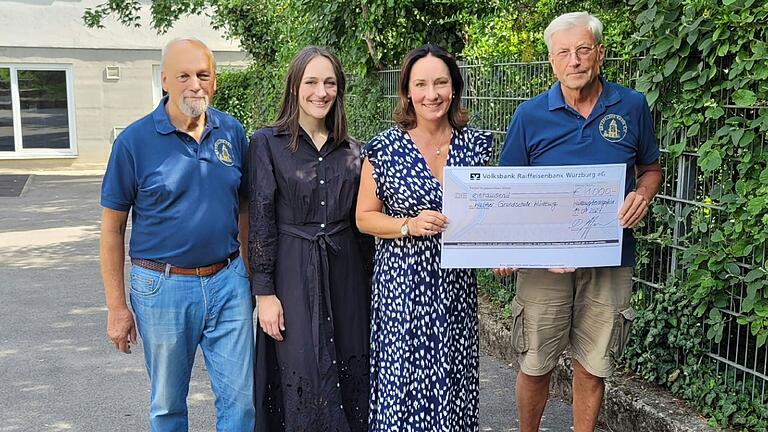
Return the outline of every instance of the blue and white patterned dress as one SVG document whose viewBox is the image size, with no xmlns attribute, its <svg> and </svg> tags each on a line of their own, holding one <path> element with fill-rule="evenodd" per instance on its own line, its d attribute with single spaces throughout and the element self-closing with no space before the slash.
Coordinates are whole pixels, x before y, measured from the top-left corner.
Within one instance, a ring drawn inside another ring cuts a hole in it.
<svg viewBox="0 0 768 432">
<path fill-rule="evenodd" d="M 440 269 L 440 235 L 426 237 L 413 237 L 379 240 L 377 244 L 373 284 L 371 342 L 371 397 L 369 431 L 374 432 L 470 432 L 478 430 L 479 362 L 478 348 L 476 279 L 474 271 L 466 269 Z M 385 214 L 395 217 L 415 217 L 423 210 L 442 211 L 442 189 L 413 141 L 402 129 L 392 128 L 377 135 L 365 148 L 365 155 L 372 165 L 377 197 L 383 202 Z M 490 134 L 467 128 L 453 132 L 447 166 L 482 166 L 487 164 L 491 154 L 492 138 Z"/>
</svg>

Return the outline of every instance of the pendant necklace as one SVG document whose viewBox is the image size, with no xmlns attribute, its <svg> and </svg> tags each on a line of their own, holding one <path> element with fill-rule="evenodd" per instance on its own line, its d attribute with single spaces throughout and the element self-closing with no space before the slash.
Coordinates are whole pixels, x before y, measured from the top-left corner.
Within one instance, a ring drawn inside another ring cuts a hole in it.
<svg viewBox="0 0 768 432">
<path fill-rule="evenodd" d="M 441 152 L 442 143 L 445 139 L 445 134 L 443 134 L 443 138 L 442 140 L 438 142 L 438 144 L 436 148 L 436 155 L 439 156 L 440 156 L 442 151 Z M 449 146 L 450 144 L 450 138 L 449 140 Z"/>
</svg>

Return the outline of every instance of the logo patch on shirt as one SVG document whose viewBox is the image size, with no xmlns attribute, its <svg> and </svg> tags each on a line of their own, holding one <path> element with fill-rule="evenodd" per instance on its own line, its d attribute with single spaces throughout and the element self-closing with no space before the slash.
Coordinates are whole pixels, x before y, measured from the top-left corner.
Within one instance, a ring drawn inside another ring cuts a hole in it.
<svg viewBox="0 0 768 432">
<path fill-rule="evenodd" d="M 613 142 L 617 142 L 623 139 L 627 133 L 627 123 L 622 117 L 616 114 L 608 114 L 599 122 L 599 130 L 601 135 L 607 140 Z"/>
<path fill-rule="evenodd" d="M 232 147 L 231 143 L 224 139 L 220 139 L 215 142 L 214 147 L 215 153 L 217 157 L 224 165 L 231 166 L 233 165 L 232 152 Z"/>
</svg>

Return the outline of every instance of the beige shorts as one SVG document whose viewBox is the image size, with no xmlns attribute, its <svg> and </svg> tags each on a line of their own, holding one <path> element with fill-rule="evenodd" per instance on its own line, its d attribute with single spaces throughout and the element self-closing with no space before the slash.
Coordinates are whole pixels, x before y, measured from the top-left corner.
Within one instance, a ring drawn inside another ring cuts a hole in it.
<svg viewBox="0 0 768 432">
<path fill-rule="evenodd" d="M 512 303 L 513 335 L 513 349 L 518 354 L 521 371 L 529 376 L 542 376 L 553 369 L 559 357 L 570 344 L 572 355 L 592 376 L 607 377 L 613 373 L 615 360 L 621 357 L 636 313 L 630 305 L 632 290 L 632 267 L 610 267 L 610 268 L 578 268 L 574 273 L 556 274 L 543 269 L 520 269 L 517 282 L 517 294 Z"/>
</svg>

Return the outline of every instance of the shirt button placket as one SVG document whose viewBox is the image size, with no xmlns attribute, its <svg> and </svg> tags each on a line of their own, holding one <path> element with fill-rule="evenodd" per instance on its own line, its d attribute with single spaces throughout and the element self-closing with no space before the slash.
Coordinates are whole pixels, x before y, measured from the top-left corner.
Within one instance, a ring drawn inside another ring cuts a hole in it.
<svg viewBox="0 0 768 432">
<path fill-rule="evenodd" d="M 320 186 L 319 194 L 321 210 L 321 217 L 323 222 L 319 226 L 324 229 L 326 226 L 328 217 L 327 212 L 326 199 L 327 201 L 327 188 L 325 187 L 326 171 L 323 156 L 318 156 L 318 177 L 321 177 L 319 182 Z"/>
</svg>

